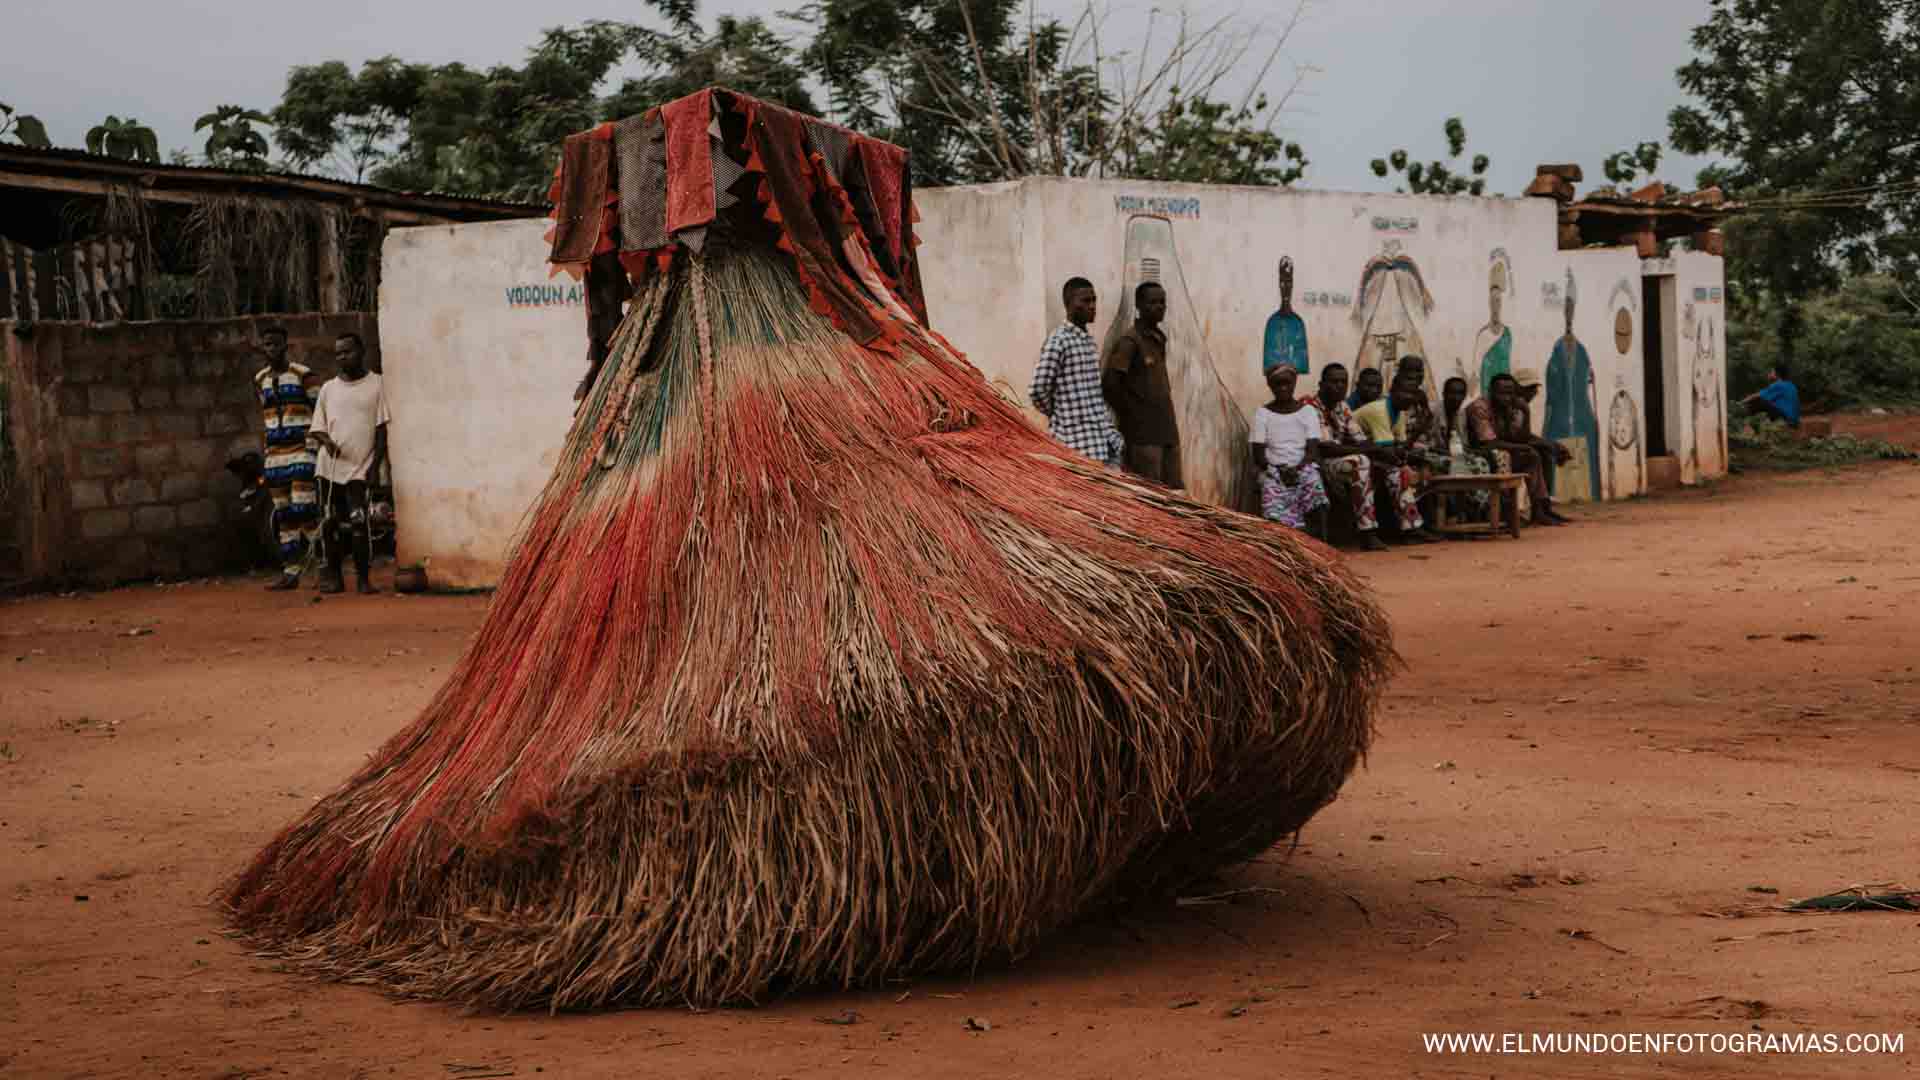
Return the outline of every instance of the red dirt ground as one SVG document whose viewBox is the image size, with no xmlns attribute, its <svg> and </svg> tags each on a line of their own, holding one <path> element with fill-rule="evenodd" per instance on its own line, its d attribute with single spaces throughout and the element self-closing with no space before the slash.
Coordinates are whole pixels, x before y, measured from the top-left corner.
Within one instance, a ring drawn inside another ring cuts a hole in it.
<svg viewBox="0 0 1920 1080">
<path fill-rule="evenodd" d="M 1204 890 L 1236 897 L 1077 927 L 1014 968 L 920 980 L 882 992 L 816 994 L 749 1011 L 628 1011 L 572 1016 L 474 1014 L 291 977 L 227 939 L 207 897 L 252 851 L 424 705 L 482 617 L 484 598 L 288 598 L 239 580 L 6 602 L 0 619 L 0 1075 L 12 1077 L 896 1077 L 1909 1075 L 1920 1055 L 1920 914 L 1784 915 L 1768 905 L 1861 883 L 1920 884 L 1920 839 L 1909 816 L 1920 791 L 1920 467 L 1889 465 L 1840 473 L 1737 478 L 1685 495 L 1581 511 L 1579 527 L 1363 558 L 1394 617 L 1409 670 L 1393 684 L 1372 759 L 1290 853 L 1279 848 Z M 1757 1032 L 1904 1033 L 1905 1053 L 1887 1056 L 1450 1056 L 1423 1052 L 1422 1032 Z"/>
</svg>

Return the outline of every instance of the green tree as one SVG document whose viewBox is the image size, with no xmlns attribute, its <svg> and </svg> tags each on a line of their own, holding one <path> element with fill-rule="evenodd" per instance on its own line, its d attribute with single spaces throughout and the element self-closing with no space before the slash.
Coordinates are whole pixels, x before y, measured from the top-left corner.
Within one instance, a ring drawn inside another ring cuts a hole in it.
<svg viewBox="0 0 1920 1080">
<path fill-rule="evenodd" d="M 1890 272 L 1911 283 L 1920 260 L 1920 48 L 1920 0 L 1713 0 L 1711 14 L 1690 36 L 1697 56 L 1677 72 L 1680 85 L 1697 101 L 1674 109 L 1669 118 L 1672 146 L 1690 154 L 1724 154 L 1724 160 L 1700 174 L 1701 185 L 1717 184 L 1750 209 L 1728 225 L 1728 277 L 1738 288 L 1773 291 L 1781 301 L 1779 329 L 1788 348 L 1800 320 L 1796 304 L 1813 291 L 1834 286 L 1844 273 Z"/>
<path fill-rule="evenodd" d="M 1658 141 L 1644 141 L 1629 149 L 1624 149 L 1609 155 L 1603 162 L 1603 172 L 1611 183 L 1623 185 L 1633 182 L 1637 177 L 1644 176 L 1651 181 L 1663 155 L 1663 147 Z"/>
<path fill-rule="evenodd" d="M 1307 165 L 1304 151 L 1275 134 L 1275 123 L 1305 69 L 1296 69 L 1294 87 L 1273 96 L 1260 91 L 1300 14 L 1300 7 L 1270 42 L 1248 92 L 1233 100 L 1221 93 L 1230 76 L 1247 74 L 1264 34 L 1226 20 L 1196 27 L 1180 15 L 1170 31 L 1157 13 L 1141 48 L 1128 55 L 1103 54 L 1098 14 L 1089 6 L 1072 24 L 1056 19 L 1034 20 L 1020 0 L 820 0 L 798 13 L 818 28 L 802 57 L 824 82 L 835 118 L 902 145 L 913 154 L 916 179 L 933 185 L 1004 180 L 1030 175 L 1101 176 L 1279 185 L 1299 179 Z"/>
<path fill-rule="evenodd" d="M 520 66 L 500 65 L 482 71 L 461 64 L 427 65 L 389 56 L 365 63 L 357 74 L 339 61 L 294 68 L 275 114 L 276 140 L 289 161 L 302 168 L 327 167 L 355 178 L 408 190 L 442 190 L 539 200 L 549 189 L 559 146 L 565 137 L 607 119 L 623 117 L 716 82 L 802 109 L 813 108 L 791 48 L 759 19 L 721 18 L 710 33 L 701 28 L 693 0 L 646 0 L 667 24 L 664 29 L 605 19 L 546 30 Z M 601 91 L 616 69 L 628 62 L 640 63 L 645 72 L 603 96 Z"/>
<path fill-rule="evenodd" d="M 127 160 L 157 162 L 161 160 L 157 137 L 153 131 L 134 118 L 123 119 L 110 114 L 103 122 L 89 130 L 86 136 L 86 147 L 89 152 Z"/>
<path fill-rule="evenodd" d="M 1258 117 L 1268 106 L 1264 96 L 1238 108 L 1202 97 L 1185 98 L 1176 92 L 1148 123 L 1127 126 L 1120 174 L 1132 177 L 1200 183 L 1287 186 L 1301 179 L 1309 163 L 1301 146 L 1285 140 L 1260 124 Z"/>
<path fill-rule="evenodd" d="M 1397 149 L 1385 158 L 1374 158 L 1370 167 L 1377 177 L 1386 178 L 1395 172 L 1403 175 L 1404 183 L 1398 190 L 1403 193 L 1482 196 L 1485 192 L 1485 177 L 1491 161 L 1486 154 L 1476 154 L 1468 164 L 1466 172 L 1456 172 L 1457 160 L 1465 153 L 1467 134 L 1463 122 L 1457 117 L 1446 119 L 1443 128 L 1448 147 L 1448 159 L 1423 163 L 1412 160 L 1406 149 Z"/>
<path fill-rule="evenodd" d="M 710 86 L 724 86 L 810 114 L 819 110 L 807 88 L 807 74 L 788 43 L 772 31 L 760 18 L 718 17 L 711 33 L 702 31 L 692 17 L 690 4 L 686 19 L 674 21 L 671 33 L 639 32 L 633 39 L 634 54 L 653 69 L 648 75 L 627 80 L 599 105 L 601 114 L 607 118 L 631 117 L 660 102 L 673 100 Z"/>
<path fill-rule="evenodd" d="M 271 124 L 271 117 L 258 111 L 235 105 L 223 105 L 199 118 L 195 125 L 195 132 L 206 130 L 208 134 L 204 147 L 206 160 L 210 163 L 250 171 L 263 171 L 267 168 L 268 139 L 256 129 L 255 124 Z"/>
<path fill-rule="evenodd" d="M 358 78 L 345 63 L 334 61 L 295 67 L 290 72 L 279 106 L 274 110 L 275 140 L 288 160 L 301 169 L 323 167 L 359 182 L 395 152 L 394 142 L 406 125 L 407 114 L 417 101 L 426 82 L 436 70 L 451 80 L 467 70 L 459 64 L 439 68 L 407 64 L 392 55 L 366 62 Z"/>
<path fill-rule="evenodd" d="M 51 143 L 43 124 L 37 117 L 30 114 L 18 114 L 6 103 L 0 101 L 0 138 L 11 137 L 21 145 L 37 148 L 50 148 Z"/>
</svg>

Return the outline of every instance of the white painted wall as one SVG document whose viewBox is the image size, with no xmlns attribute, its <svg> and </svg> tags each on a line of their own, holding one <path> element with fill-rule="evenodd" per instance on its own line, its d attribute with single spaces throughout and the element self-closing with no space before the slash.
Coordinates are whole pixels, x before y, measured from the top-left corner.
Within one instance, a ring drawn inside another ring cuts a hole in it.
<svg viewBox="0 0 1920 1080">
<path fill-rule="evenodd" d="M 1068 276 L 1087 276 L 1100 292 L 1099 340 L 1121 305 L 1125 224 L 1134 213 L 1161 211 L 1172 220 L 1181 270 L 1214 366 L 1237 404 L 1248 415 L 1268 397 L 1259 369 L 1265 322 L 1278 305 L 1277 261 L 1284 254 L 1296 263 L 1294 306 L 1308 326 L 1313 376 L 1334 359 L 1352 368 L 1362 352 L 1360 279 L 1367 261 L 1393 244 L 1419 267 L 1434 305 L 1417 324 L 1423 351 L 1439 377 L 1461 372 L 1478 387 L 1478 334 L 1489 319 L 1489 272 L 1499 251 L 1512 271 L 1501 314 L 1513 333 L 1513 369 L 1545 369 L 1565 328 L 1562 298 L 1569 270 L 1577 293 L 1574 330 L 1592 362 L 1606 495 L 1621 498 L 1640 492 L 1645 445 L 1642 274 L 1671 275 L 1678 298 L 1668 370 L 1669 443 L 1688 483 L 1724 473 L 1725 339 L 1720 258 L 1690 253 L 1643 264 L 1630 249 L 1557 250 L 1555 205 L 1549 200 L 1404 196 L 1042 178 L 1018 183 L 917 191 L 921 267 L 933 324 L 1000 388 L 1023 401 L 1039 345 L 1063 315 L 1058 288 Z M 393 456 L 403 561 L 432 557 L 432 577 L 448 585 L 494 582 L 522 515 L 547 479 L 571 418 L 571 391 L 585 364 L 585 311 L 570 279 L 547 276 L 544 220 L 396 230 L 386 245 L 380 313 L 382 341 L 395 420 Z M 1624 448 L 1614 446 L 1610 405 L 1624 389 L 1639 420 Z M 516 305 L 508 291 L 518 286 L 525 296 L 557 288 L 558 304 Z M 1629 311 L 1626 351 L 1616 345 L 1615 318 Z"/>
<path fill-rule="evenodd" d="M 1416 324 L 1421 347 L 1438 377 L 1462 373 L 1477 389 L 1482 345 L 1475 338 L 1489 322 L 1489 279 L 1498 251 L 1511 271 L 1501 319 L 1513 332 L 1512 369 L 1546 371 L 1556 342 L 1565 331 L 1564 289 L 1571 270 L 1577 298 L 1574 331 L 1591 360 L 1605 495 L 1616 499 L 1642 491 L 1645 438 L 1641 262 L 1630 248 L 1558 251 L 1556 206 L 1549 200 L 1381 195 L 1169 184 L 1076 181 L 1046 178 L 987 188 L 934 189 L 916 194 L 923 221 L 922 269 L 932 322 L 996 383 L 1025 389 L 1040 341 L 1063 316 L 1058 286 L 1071 275 L 1088 277 L 1102 296 L 1097 340 L 1120 305 L 1125 273 L 1123 239 L 1129 217 L 1158 210 L 1172 218 L 1182 272 L 1217 372 L 1248 415 L 1268 397 L 1259 366 L 1266 318 L 1278 307 L 1277 262 L 1284 254 L 1295 261 L 1294 307 L 1307 323 L 1314 383 L 1326 362 L 1373 363 L 1373 349 L 1363 349 L 1361 278 L 1366 262 L 1392 244 L 1419 268 L 1434 305 Z M 1698 365 L 1703 389 L 1719 378 L 1724 402 L 1724 326 L 1715 304 L 1711 314 L 1688 316 L 1677 379 L 1686 392 L 1675 444 L 1688 482 L 1725 472 L 1725 451 L 1708 435 L 1695 464 L 1691 390 L 1695 375 L 1694 325 L 1712 325 L 1713 361 Z M 1688 253 L 1670 260 L 1682 293 L 1722 287 L 1719 258 Z M 1618 447 L 1610 421 L 1614 397 L 1624 389 L 1628 400 Z M 1625 352 L 1617 344 L 1615 321 L 1620 310 L 1629 312 Z M 1024 301 L 1006 296 L 1008 282 L 1022 283 L 1033 295 Z M 1545 422 L 1545 396 L 1535 406 L 1536 423 Z M 1032 251 L 1036 233 L 1043 248 L 1037 262 Z"/>
<path fill-rule="evenodd" d="M 566 276 L 548 277 L 544 219 L 393 230 L 385 240 L 379 306 L 385 385 L 392 417 L 390 454 L 397 501 L 399 560 L 403 565 L 431 558 L 428 574 L 436 587 L 477 587 L 495 584 L 521 520 L 552 472 L 572 416 L 572 390 L 584 371 L 586 347 L 583 289 Z"/>
</svg>

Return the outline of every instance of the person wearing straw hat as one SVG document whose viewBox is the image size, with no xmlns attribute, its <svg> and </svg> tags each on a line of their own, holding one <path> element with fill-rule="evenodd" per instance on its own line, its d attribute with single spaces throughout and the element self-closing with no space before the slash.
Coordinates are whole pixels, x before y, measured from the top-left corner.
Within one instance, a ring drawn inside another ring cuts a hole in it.
<svg viewBox="0 0 1920 1080">
<path fill-rule="evenodd" d="M 1558 477 L 1551 469 L 1566 465 L 1574 457 L 1573 452 L 1559 442 L 1536 434 L 1532 427 L 1532 412 L 1534 404 L 1541 394 L 1543 384 L 1538 368 L 1522 368 L 1513 376 L 1519 388 L 1519 405 L 1512 413 L 1512 424 L 1508 432 L 1513 441 L 1525 443 L 1534 447 L 1543 462 L 1552 461 L 1547 477 L 1549 487 L 1559 494 Z"/>
</svg>

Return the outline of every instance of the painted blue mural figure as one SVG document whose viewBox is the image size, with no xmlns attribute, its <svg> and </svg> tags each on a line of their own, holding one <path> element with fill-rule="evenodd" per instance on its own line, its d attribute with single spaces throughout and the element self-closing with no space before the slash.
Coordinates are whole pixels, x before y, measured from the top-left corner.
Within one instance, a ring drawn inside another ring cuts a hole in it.
<svg viewBox="0 0 1920 1080">
<path fill-rule="evenodd" d="M 1543 436 L 1563 444 L 1573 455 L 1570 469 L 1585 465 L 1585 492 L 1561 490 L 1574 485 L 1563 483 L 1554 492 L 1556 502 L 1577 498 L 1600 498 L 1601 486 L 1599 471 L 1599 433 L 1593 368 L 1587 350 L 1574 334 L 1573 323 L 1576 304 L 1576 291 L 1572 271 L 1568 272 L 1565 291 L 1565 334 L 1554 345 L 1546 370 L 1546 409 Z M 1563 480 L 1576 479 L 1563 469 L 1560 475 Z"/>
<path fill-rule="evenodd" d="M 1294 279 L 1293 263 L 1289 257 L 1281 257 L 1278 270 L 1281 305 L 1266 322 L 1262 362 L 1262 375 L 1266 375 L 1283 363 L 1291 365 L 1301 376 L 1309 373 L 1309 351 L 1306 327 L 1303 319 L 1292 308 L 1292 294 Z"/>
<path fill-rule="evenodd" d="M 1510 290 L 1510 268 L 1505 261 L 1505 250 L 1496 249 L 1489 275 L 1489 322 L 1477 332 L 1474 353 L 1478 360 L 1478 380 L 1480 396 L 1491 398 L 1493 378 L 1512 372 L 1512 330 L 1502 322 L 1502 299 Z"/>
</svg>

